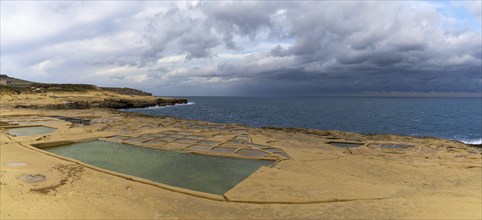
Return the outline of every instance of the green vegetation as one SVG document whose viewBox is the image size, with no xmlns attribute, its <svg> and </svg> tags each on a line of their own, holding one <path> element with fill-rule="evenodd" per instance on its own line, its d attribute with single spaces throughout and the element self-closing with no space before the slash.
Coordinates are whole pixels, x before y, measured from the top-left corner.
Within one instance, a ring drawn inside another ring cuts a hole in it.
<svg viewBox="0 0 482 220">
<path fill-rule="evenodd" d="M 152 94 L 139 90 L 129 88 L 125 88 L 107 87 L 101 87 L 102 90 L 104 90 L 121 94 L 130 95 L 147 96 L 152 96 Z"/>
<path fill-rule="evenodd" d="M 5 94 L 14 93 L 18 94 L 22 92 L 21 91 L 20 89 L 9 86 L 4 85 L 0 85 L 0 94 Z"/>
<path fill-rule="evenodd" d="M 32 92 L 87 92 L 89 91 L 102 90 L 98 87 L 93 85 L 85 84 L 50 84 L 36 83 L 31 85 L 29 89 Z"/>
</svg>

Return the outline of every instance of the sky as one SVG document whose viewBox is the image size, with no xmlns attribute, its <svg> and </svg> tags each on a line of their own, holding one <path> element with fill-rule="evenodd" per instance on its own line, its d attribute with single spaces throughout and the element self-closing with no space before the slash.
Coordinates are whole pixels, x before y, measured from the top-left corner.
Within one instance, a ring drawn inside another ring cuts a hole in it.
<svg viewBox="0 0 482 220">
<path fill-rule="evenodd" d="M 9 1 L 1 0 L 1 73 L 14 77 L 40 82 L 59 83 L 84 83 L 105 86 L 131 87 L 144 90 L 157 95 L 184 96 L 321 96 L 325 95 L 438 96 L 480 96 L 482 83 L 481 1 L 245 1 L 239 2 L 217 1 L 187 1 L 177 2 L 155 1 Z"/>
</svg>

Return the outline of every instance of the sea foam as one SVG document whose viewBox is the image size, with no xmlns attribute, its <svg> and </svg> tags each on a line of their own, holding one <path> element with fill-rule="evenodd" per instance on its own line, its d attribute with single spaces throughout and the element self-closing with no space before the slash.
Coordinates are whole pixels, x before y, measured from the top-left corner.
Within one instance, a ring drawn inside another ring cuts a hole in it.
<svg viewBox="0 0 482 220">
<path fill-rule="evenodd" d="M 167 105 L 162 106 L 158 105 L 144 108 L 132 108 L 135 109 L 145 109 L 149 110 L 154 109 L 161 109 L 171 107 L 181 106 L 188 105 L 195 105 L 195 102 L 190 102 L 183 104 Z"/>
<path fill-rule="evenodd" d="M 458 140 L 466 144 L 482 144 L 482 139 L 460 139 L 462 140 Z"/>
</svg>

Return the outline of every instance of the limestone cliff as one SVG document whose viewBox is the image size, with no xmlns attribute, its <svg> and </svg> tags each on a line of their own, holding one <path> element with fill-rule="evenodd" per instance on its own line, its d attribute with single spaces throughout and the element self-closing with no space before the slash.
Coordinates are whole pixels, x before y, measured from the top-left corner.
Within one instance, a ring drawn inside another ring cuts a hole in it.
<svg viewBox="0 0 482 220">
<path fill-rule="evenodd" d="M 3 83 L 0 87 L 0 106 L 8 107 L 23 108 L 63 109 L 111 108 L 139 108 L 155 106 L 172 105 L 176 104 L 187 103 L 187 99 L 177 98 L 156 97 L 149 93 L 134 89 L 128 88 L 118 88 L 106 87 L 104 88 L 93 85 L 83 84 L 56 84 L 36 83 L 1 75 L 1 78 Z"/>
</svg>

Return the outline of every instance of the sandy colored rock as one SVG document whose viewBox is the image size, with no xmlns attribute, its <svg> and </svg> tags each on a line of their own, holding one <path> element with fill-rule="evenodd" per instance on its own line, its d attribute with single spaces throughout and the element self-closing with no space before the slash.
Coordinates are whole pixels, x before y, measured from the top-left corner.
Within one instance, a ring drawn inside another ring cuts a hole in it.
<svg viewBox="0 0 482 220">
<path fill-rule="evenodd" d="M 130 95 L 106 90 L 102 90 L 91 90 L 79 92 L 68 92 L 46 93 L 22 93 L 18 94 L 4 93 L 0 92 L 0 107 L 28 108 L 53 109 L 78 109 L 101 108 L 114 108 L 118 109 L 123 108 L 137 108 L 150 107 L 160 105 L 169 105 L 187 103 L 187 99 L 161 97 L 142 95 Z"/>
</svg>

